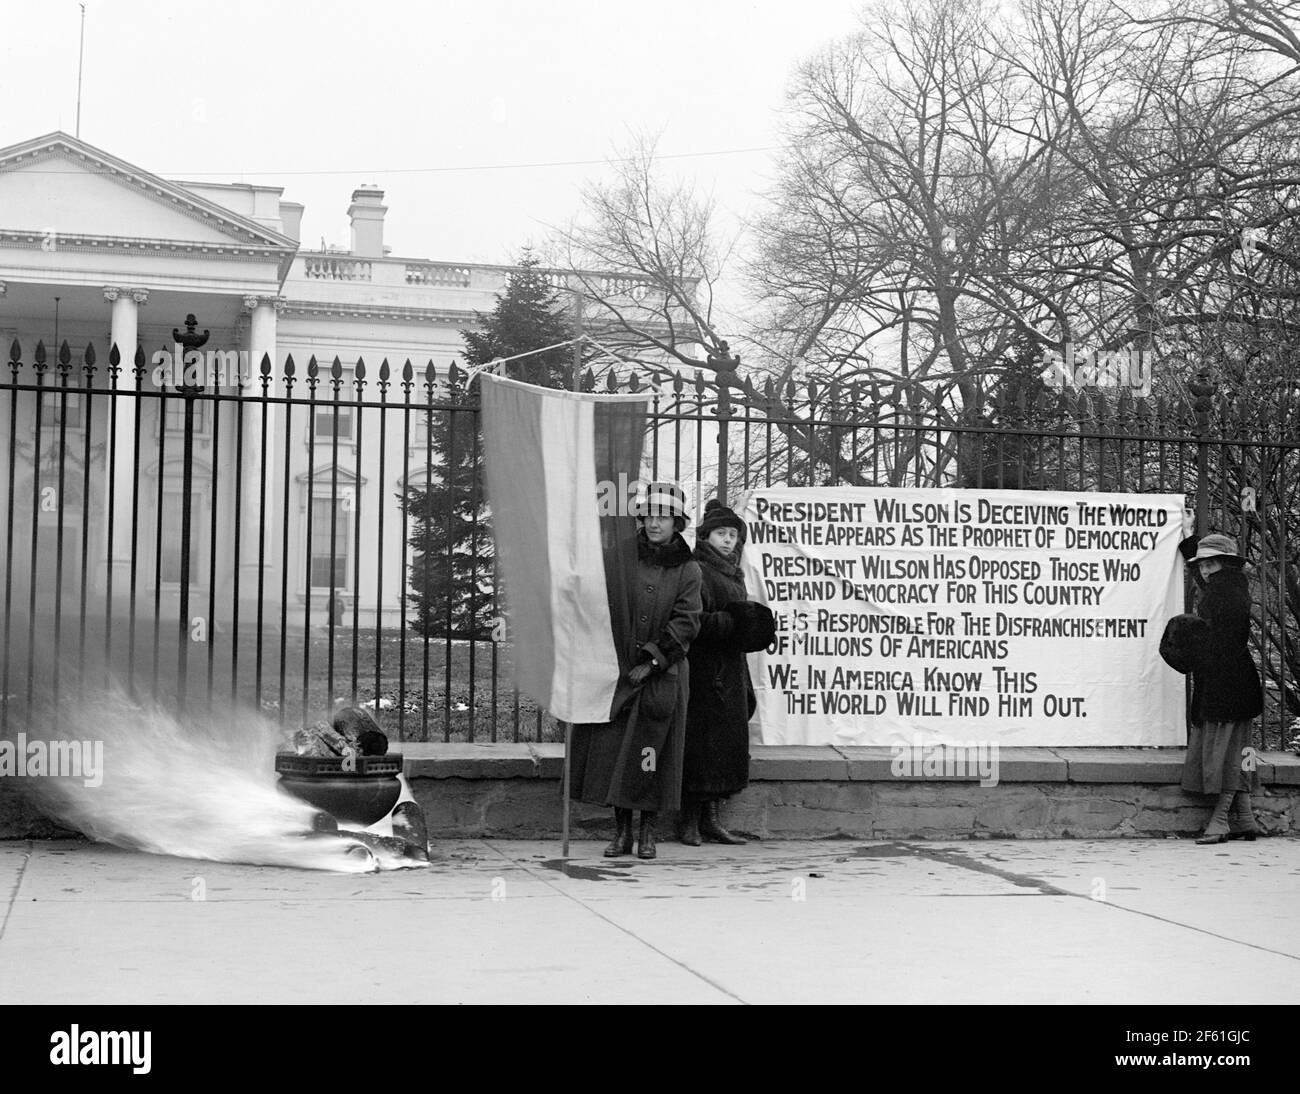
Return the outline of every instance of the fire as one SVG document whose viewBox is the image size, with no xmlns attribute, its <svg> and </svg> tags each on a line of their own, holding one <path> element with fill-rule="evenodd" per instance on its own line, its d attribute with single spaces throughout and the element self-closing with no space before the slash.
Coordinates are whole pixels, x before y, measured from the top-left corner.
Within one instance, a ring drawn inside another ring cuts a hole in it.
<svg viewBox="0 0 1300 1094">
<path fill-rule="evenodd" d="M 362 872 L 425 865 L 398 853 L 392 845 L 400 841 L 378 839 L 368 833 L 313 833 L 317 810 L 278 789 L 273 759 L 282 733 L 276 724 L 249 710 L 206 711 L 182 722 L 166 711 L 134 702 L 119 690 L 108 690 L 73 707 L 61 706 L 58 733 L 102 745 L 102 780 L 52 776 L 28 780 L 47 814 L 95 840 L 131 849 L 188 858 L 346 872 Z"/>
</svg>

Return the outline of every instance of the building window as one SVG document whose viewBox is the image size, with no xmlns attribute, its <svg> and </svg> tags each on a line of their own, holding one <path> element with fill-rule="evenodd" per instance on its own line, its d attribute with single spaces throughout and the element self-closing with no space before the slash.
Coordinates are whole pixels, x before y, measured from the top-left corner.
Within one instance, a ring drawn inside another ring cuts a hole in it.
<svg viewBox="0 0 1300 1094">
<path fill-rule="evenodd" d="M 317 404 L 314 415 L 314 439 L 316 443 L 332 443 L 336 437 L 340 442 L 351 443 L 353 439 L 353 424 L 355 407 L 345 405 L 336 406 L 332 403 Z"/>
<path fill-rule="evenodd" d="M 332 586 L 339 591 L 349 589 L 350 557 L 351 541 L 349 531 L 352 506 L 350 496 L 328 497 L 311 498 L 311 544 L 308 562 L 311 589 L 328 589 Z M 334 540 L 331 546 L 331 534 Z"/>
<path fill-rule="evenodd" d="M 421 448 L 425 448 L 428 442 L 431 424 L 436 411 L 420 409 L 414 413 L 415 426 L 412 435 L 412 443 Z"/>
<path fill-rule="evenodd" d="M 176 488 L 164 488 L 162 520 L 162 555 L 159 561 L 159 581 L 179 585 L 181 579 L 182 491 Z M 207 578 L 203 566 L 206 537 L 203 496 L 201 492 L 191 491 L 189 583 L 192 588 Z"/>
<path fill-rule="evenodd" d="M 61 424 L 68 430 L 79 430 L 84 428 L 84 395 L 77 393 L 63 393 L 53 390 L 47 390 L 41 394 L 41 417 L 42 429 L 58 429 Z"/>
<path fill-rule="evenodd" d="M 337 405 L 334 400 L 333 380 L 323 373 L 317 392 L 317 399 L 309 426 L 313 430 L 309 435 L 318 444 L 333 444 L 336 439 L 339 443 L 352 444 L 355 436 L 355 406 L 347 405 L 357 397 L 353 372 L 345 369 L 341 374 Z"/>
</svg>

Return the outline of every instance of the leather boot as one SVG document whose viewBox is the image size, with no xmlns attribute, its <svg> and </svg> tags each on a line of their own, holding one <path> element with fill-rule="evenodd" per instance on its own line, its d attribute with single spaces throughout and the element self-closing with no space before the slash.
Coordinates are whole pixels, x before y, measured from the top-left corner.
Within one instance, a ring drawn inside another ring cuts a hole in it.
<svg viewBox="0 0 1300 1094">
<path fill-rule="evenodd" d="M 652 859 L 656 857 L 655 830 L 656 812 L 641 811 L 641 823 L 637 851 L 637 857 L 644 859 Z"/>
<path fill-rule="evenodd" d="M 613 839 L 603 852 L 604 857 L 615 857 L 632 853 L 633 842 L 633 829 L 632 809 L 615 808 L 616 833 Z"/>
<path fill-rule="evenodd" d="M 704 839 L 723 844 L 734 845 L 746 845 L 747 840 L 731 833 L 722 826 L 720 818 L 720 802 L 715 799 L 703 803 L 702 813 L 700 823 L 700 832 Z"/>
<path fill-rule="evenodd" d="M 1219 794 L 1212 814 L 1202 835 L 1195 841 L 1199 844 L 1215 844 L 1225 842 L 1229 836 L 1228 813 L 1236 793 L 1236 791 L 1224 791 Z"/>
<path fill-rule="evenodd" d="M 1257 837 L 1257 828 L 1254 817 L 1250 794 L 1245 791 L 1237 791 L 1234 797 L 1228 820 L 1230 830 L 1228 836 L 1229 840 L 1238 840 L 1255 841 Z"/>
<path fill-rule="evenodd" d="M 696 847 L 701 845 L 700 821 L 701 803 L 697 801 L 683 801 L 681 812 L 681 842 L 686 845 Z"/>
</svg>

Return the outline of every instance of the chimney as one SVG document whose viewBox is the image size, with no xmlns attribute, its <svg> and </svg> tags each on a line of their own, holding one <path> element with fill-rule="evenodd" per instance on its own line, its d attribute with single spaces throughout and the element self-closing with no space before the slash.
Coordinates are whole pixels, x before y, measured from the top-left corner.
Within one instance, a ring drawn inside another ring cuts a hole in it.
<svg viewBox="0 0 1300 1094">
<path fill-rule="evenodd" d="M 304 211 L 303 203 L 280 201 L 280 214 L 283 233 L 296 241 L 301 242 L 301 223 Z"/>
<path fill-rule="evenodd" d="M 351 222 L 351 254 L 356 257 L 379 258 L 384 256 L 383 235 L 383 220 L 387 209 L 382 203 L 384 192 L 371 184 L 354 190 L 348 212 Z"/>
</svg>

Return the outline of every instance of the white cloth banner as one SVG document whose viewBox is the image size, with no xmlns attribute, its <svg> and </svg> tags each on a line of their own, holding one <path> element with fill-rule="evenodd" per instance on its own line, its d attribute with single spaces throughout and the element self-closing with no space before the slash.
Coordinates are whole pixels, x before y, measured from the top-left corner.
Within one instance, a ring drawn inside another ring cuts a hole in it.
<svg viewBox="0 0 1300 1094">
<path fill-rule="evenodd" d="M 778 619 L 775 645 L 749 659 L 759 706 L 750 730 L 757 743 L 887 745 L 996 743 L 1000 746 L 1173 746 L 1185 744 L 1185 679 L 1163 663 L 1157 649 L 1166 620 L 1182 611 L 1182 496 L 1169 495 L 844 487 L 759 489 L 738 511 L 750 528 L 743 569 L 750 597 L 769 605 Z"/>
</svg>

